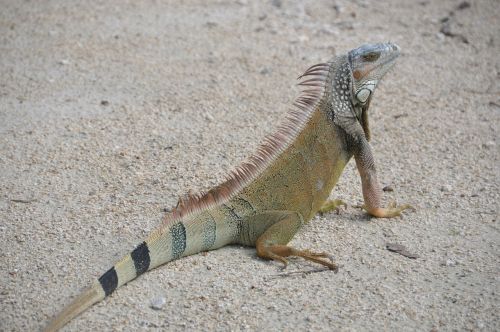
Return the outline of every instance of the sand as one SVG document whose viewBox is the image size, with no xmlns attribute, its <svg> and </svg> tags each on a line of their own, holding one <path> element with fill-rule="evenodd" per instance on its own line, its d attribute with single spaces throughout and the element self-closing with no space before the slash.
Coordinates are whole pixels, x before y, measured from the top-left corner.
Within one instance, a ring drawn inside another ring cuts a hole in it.
<svg viewBox="0 0 500 332">
<path fill-rule="evenodd" d="M 277 263 L 258 259 L 253 248 L 234 246 L 178 260 L 141 276 L 71 322 L 64 331 L 210 330 L 227 331 L 252 330 L 281 331 L 304 330 L 393 330 L 448 331 L 455 330 L 494 331 L 500 329 L 499 141 L 500 103 L 500 3 L 496 1 L 279 1 L 108 1 L 90 2 L 2 0 L 0 8 L 0 331 L 34 331 L 39 329 L 76 294 L 144 239 L 159 223 L 163 215 L 187 190 L 204 190 L 222 181 L 227 173 L 253 151 L 265 135 L 272 132 L 297 95 L 296 78 L 309 66 L 368 42 L 394 41 L 402 47 L 402 57 L 377 89 L 370 111 L 373 146 L 381 183 L 394 189 L 384 194 L 384 202 L 412 203 L 417 209 L 392 220 L 375 220 L 353 206 L 362 202 L 359 177 L 352 160 L 332 195 L 349 203 L 347 210 L 316 217 L 293 239 L 293 246 L 329 252 L 341 266 L 337 274 L 327 271 L 309 273 L 319 267 L 297 259 L 283 272 Z M 386 250 L 387 243 L 400 244 L 419 258 L 413 259 Z"/>
</svg>

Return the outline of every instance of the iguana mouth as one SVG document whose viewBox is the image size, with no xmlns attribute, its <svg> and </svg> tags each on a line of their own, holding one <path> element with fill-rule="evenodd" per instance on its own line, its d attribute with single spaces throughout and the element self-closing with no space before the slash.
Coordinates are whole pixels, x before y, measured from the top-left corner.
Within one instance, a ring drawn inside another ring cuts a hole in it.
<svg viewBox="0 0 500 332">
<path fill-rule="evenodd" d="M 382 67 L 391 62 L 395 62 L 393 61 L 400 56 L 400 51 L 401 49 L 397 44 L 389 43 L 390 47 L 391 45 L 392 50 L 389 54 L 387 58 L 381 63 Z"/>
</svg>

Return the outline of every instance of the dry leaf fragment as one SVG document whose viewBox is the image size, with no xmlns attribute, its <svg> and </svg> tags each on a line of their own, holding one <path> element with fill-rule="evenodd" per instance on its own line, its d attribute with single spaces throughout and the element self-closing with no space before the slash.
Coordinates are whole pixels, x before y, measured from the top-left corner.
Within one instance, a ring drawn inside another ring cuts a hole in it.
<svg viewBox="0 0 500 332">
<path fill-rule="evenodd" d="M 411 253 L 406 249 L 403 245 L 395 243 L 387 243 L 386 245 L 386 249 L 392 252 L 394 252 L 411 259 L 414 259 L 419 258 L 419 255 Z"/>
</svg>

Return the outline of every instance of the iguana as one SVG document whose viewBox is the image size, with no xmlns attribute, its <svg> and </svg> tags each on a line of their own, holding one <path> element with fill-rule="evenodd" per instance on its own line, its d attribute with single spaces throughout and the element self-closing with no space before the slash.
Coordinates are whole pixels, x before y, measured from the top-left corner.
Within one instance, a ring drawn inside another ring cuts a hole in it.
<svg viewBox="0 0 500 332">
<path fill-rule="evenodd" d="M 143 242 L 105 273 L 51 321 L 44 331 L 53 331 L 60 328 L 84 310 L 113 293 L 117 288 L 159 265 L 186 256 L 232 244 L 255 246 L 258 257 L 279 261 L 286 265 L 288 256 L 298 256 L 335 270 L 337 266 L 328 254 L 296 249 L 287 245 L 304 223 L 309 221 L 316 213 L 329 211 L 344 203 L 339 200 L 326 200 L 346 165 L 353 155 L 361 178 L 364 201 L 363 208 L 371 215 L 377 217 L 395 217 L 411 205 L 382 207 L 380 186 L 377 179 L 374 160 L 369 142 L 368 108 L 378 82 L 394 64 L 400 53 L 400 48 L 393 43 L 365 44 L 345 54 L 334 57 L 330 62 L 313 65 L 300 76 L 300 85 L 306 87 L 294 103 L 296 107 L 288 112 L 287 117 L 275 133 L 267 137 L 253 155 L 233 171 L 223 183 L 206 192 L 181 198 L 175 208 L 165 216 L 161 226 Z"/>
</svg>

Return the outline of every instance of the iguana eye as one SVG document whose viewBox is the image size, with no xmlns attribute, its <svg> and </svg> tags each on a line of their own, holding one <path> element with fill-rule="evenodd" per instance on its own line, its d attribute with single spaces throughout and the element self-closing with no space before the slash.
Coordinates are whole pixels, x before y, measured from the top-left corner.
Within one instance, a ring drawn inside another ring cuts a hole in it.
<svg viewBox="0 0 500 332">
<path fill-rule="evenodd" d="M 370 52 L 366 54 L 365 54 L 362 56 L 363 60 L 370 62 L 376 61 L 380 56 L 380 53 L 378 52 Z"/>
</svg>

